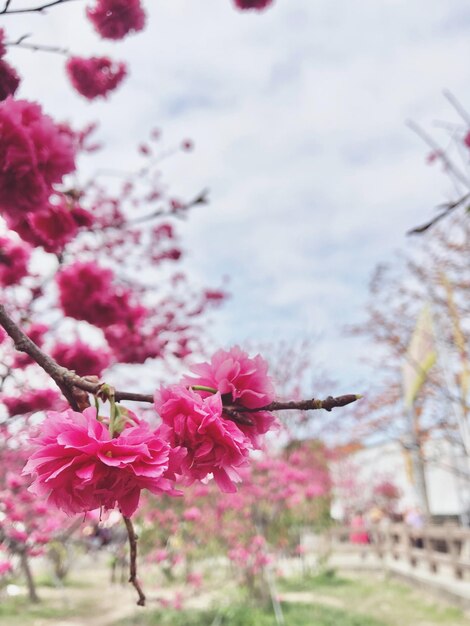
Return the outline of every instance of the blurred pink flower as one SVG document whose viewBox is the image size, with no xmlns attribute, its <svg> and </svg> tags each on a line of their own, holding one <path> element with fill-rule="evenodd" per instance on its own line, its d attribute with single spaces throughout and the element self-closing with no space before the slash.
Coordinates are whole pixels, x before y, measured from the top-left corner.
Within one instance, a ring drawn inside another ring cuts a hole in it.
<svg viewBox="0 0 470 626">
<path fill-rule="evenodd" d="M 60 393 L 52 389 L 36 389 L 34 390 L 24 391 L 20 396 L 5 396 L 1 397 L 1 401 L 6 407 L 10 417 L 17 415 L 23 415 L 43 410 L 60 409 L 64 407 L 65 403 Z"/>
<path fill-rule="evenodd" d="M 263 10 L 267 8 L 272 4 L 273 0 L 234 0 L 237 7 L 242 10 L 247 10 L 254 9 L 259 11 Z"/>
<path fill-rule="evenodd" d="M 146 16 L 139 0 L 97 0 L 96 6 L 87 8 L 86 13 L 96 30 L 103 38 L 116 40 L 124 38 L 128 33 L 140 31 L 145 27 Z"/>
<path fill-rule="evenodd" d="M 69 134 L 62 131 L 49 116 L 43 114 L 40 106 L 25 100 L 14 100 L 9 96 L 0 105 L 0 132 L 2 139 L 2 146 L 0 152 L 0 210 L 11 217 L 24 215 L 25 212 L 39 210 L 45 206 L 53 190 L 53 184 L 61 182 L 64 176 L 75 169 L 73 144 Z"/>
<path fill-rule="evenodd" d="M 109 352 L 102 348 L 94 348 L 79 340 L 72 343 L 58 343 L 51 349 L 51 356 L 62 366 L 75 371 L 79 376 L 88 376 L 93 375 L 100 376 L 104 370 L 109 366 L 111 358 Z"/>
<path fill-rule="evenodd" d="M 192 507 L 184 511 L 183 516 L 186 521 L 197 521 L 201 519 L 202 515 L 201 510 L 197 507 Z"/>
<path fill-rule="evenodd" d="M 0 576 L 4 576 L 9 573 L 13 571 L 13 567 L 11 563 L 8 561 L 0 561 Z"/>
<path fill-rule="evenodd" d="M 0 237 L 0 285 L 4 286 L 8 286 L 19 283 L 28 273 L 28 265 L 31 253 L 29 246 L 23 244 L 19 241 L 14 241 L 10 238 L 4 237 Z"/>
<path fill-rule="evenodd" d="M 116 62 L 107 57 L 96 57 L 86 58 L 74 56 L 68 59 L 66 65 L 66 72 L 75 90 L 87 99 L 92 100 L 99 97 L 106 97 L 108 93 L 116 89 L 125 77 L 127 73 L 126 65 L 122 62 Z"/>
<path fill-rule="evenodd" d="M 144 306 L 131 304 L 131 291 L 115 284 L 113 271 L 102 267 L 94 262 L 82 262 L 78 261 L 61 269 L 56 278 L 59 290 L 59 298 L 64 314 L 75 319 L 84 320 L 103 329 L 117 323 L 124 323 L 131 329 L 140 322 L 146 312 Z"/>
<path fill-rule="evenodd" d="M 17 90 L 20 83 L 20 79 L 15 69 L 8 63 L 2 59 L 0 59 L 0 100 L 5 100 L 9 96 L 13 96 Z"/>
</svg>

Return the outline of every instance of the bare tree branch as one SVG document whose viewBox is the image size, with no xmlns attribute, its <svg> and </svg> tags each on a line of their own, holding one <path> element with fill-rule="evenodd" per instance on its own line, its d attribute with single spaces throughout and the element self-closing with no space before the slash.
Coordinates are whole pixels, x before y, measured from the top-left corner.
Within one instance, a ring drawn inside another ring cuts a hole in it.
<svg viewBox="0 0 470 626">
<path fill-rule="evenodd" d="M 432 219 L 424 224 L 414 228 L 410 229 L 407 233 L 409 235 L 417 234 L 421 234 L 429 229 L 442 219 L 447 216 L 453 211 L 464 203 L 470 200 L 470 192 L 469 192 L 456 201 L 449 203 L 445 205 L 440 205 L 445 207 L 443 211 L 438 214 Z"/>
<path fill-rule="evenodd" d="M 27 43 L 25 40 L 32 36 L 29 33 L 20 37 L 14 41 L 7 41 L 3 44 L 8 47 L 18 47 L 23 49 L 27 49 L 35 52 L 38 51 L 53 53 L 64 55 L 68 55 L 69 51 L 65 48 L 40 44 Z"/>
<path fill-rule="evenodd" d="M 34 7 L 19 9 L 10 9 L 11 0 L 6 0 L 4 8 L 0 11 L 0 15 L 7 15 L 27 13 L 40 13 L 44 11 L 49 8 L 75 0 L 53 0 L 44 4 Z"/>
</svg>

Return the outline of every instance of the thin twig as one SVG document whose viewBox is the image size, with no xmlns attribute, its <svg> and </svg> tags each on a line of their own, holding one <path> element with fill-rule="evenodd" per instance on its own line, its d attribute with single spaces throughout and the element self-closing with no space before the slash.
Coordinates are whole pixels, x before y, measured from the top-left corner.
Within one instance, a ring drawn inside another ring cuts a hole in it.
<svg viewBox="0 0 470 626">
<path fill-rule="evenodd" d="M 410 229 L 407 233 L 409 235 L 417 234 L 421 234 L 426 231 L 457 208 L 470 199 L 470 192 L 455 201 L 444 205 L 444 210 L 439 213 L 432 219 L 424 224 L 414 228 Z"/>
<path fill-rule="evenodd" d="M 69 51 L 65 48 L 61 48 L 56 46 L 52 46 L 39 44 L 25 43 L 25 39 L 29 38 L 31 35 L 27 34 L 22 36 L 15 41 L 10 41 L 4 42 L 4 45 L 8 47 L 16 47 L 30 50 L 35 52 L 38 51 L 53 53 L 64 55 L 68 55 Z"/>
<path fill-rule="evenodd" d="M 0 15 L 9 15 L 25 13 L 40 13 L 51 7 L 68 2 L 73 0 L 53 0 L 42 5 L 35 7 L 26 8 L 22 9 L 9 9 L 12 0 L 6 0 L 4 8 L 0 11 Z"/>
<path fill-rule="evenodd" d="M 251 409 L 244 407 L 232 407 L 241 412 L 277 411 L 286 410 L 317 410 L 322 409 L 330 412 L 333 408 L 342 407 L 352 403 L 363 397 L 361 395 L 353 394 L 347 394 L 336 397 L 328 396 L 325 400 L 318 399 L 314 399 L 298 401 L 287 401 L 283 402 L 279 401 L 275 401 L 261 408 Z"/>
<path fill-rule="evenodd" d="M 208 191 L 209 190 L 205 189 L 197 195 L 194 199 L 187 202 L 181 205 L 180 211 L 189 209 L 197 205 L 202 204 L 208 204 Z M 134 225 L 142 223 L 157 217 L 163 216 L 164 212 L 161 208 L 149 214 L 127 221 L 128 225 Z M 174 215 L 175 211 L 170 211 L 172 212 L 167 212 L 168 215 Z"/>
<path fill-rule="evenodd" d="M 406 123 L 408 127 L 420 137 L 431 149 L 436 156 L 441 160 L 448 171 L 452 173 L 455 177 L 460 182 L 466 187 L 468 188 L 470 184 L 470 180 L 465 175 L 449 158 L 444 151 L 434 140 L 431 136 L 412 120 L 408 120 Z"/>
<path fill-rule="evenodd" d="M 135 588 L 138 594 L 137 606 L 145 606 L 146 597 L 141 587 L 137 577 L 137 542 L 138 538 L 136 535 L 131 519 L 123 515 L 123 519 L 125 524 L 129 540 L 130 554 L 130 574 L 129 581 Z"/>
</svg>

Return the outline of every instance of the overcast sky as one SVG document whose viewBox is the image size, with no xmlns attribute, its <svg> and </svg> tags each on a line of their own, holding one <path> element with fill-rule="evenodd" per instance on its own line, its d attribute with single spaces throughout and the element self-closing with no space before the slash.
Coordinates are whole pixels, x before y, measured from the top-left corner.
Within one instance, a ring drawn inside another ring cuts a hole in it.
<svg viewBox="0 0 470 626">
<path fill-rule="evenodd" d="M 225 274 L 231 277 L 232 298 L 216 317 L 213 331 L 221 345 L 259 339 L 300 338 L 309 333 L 321 337 L 317 357 L 339 378 L 345 389 L 359 374 L 360 353 L 370 353 L 370 346 L 341 336 L 343 325 L 360 320 L 371 272 L 378 262 L 390 260 L 394 250 L 407 246 L 405 230 L 429 218 L 434 206 L 448 197 L 449 184 L 438 168 L 425 165 L 426 147 L 405 127 L 405 119 L 412 118 L 431 130 L 434 119 L 457 120 L 441 93 L 447 87 L 470 106 L 470 4 L 465 0 L 360 0 L 354 2 L 323 0 L 276 0 L 271 10 L 260 13 L 235 11 L 230 0 L 147 0 L 148 26 L 145 32 L 119 43 L 103 43 L 83 17 L 85 3 L 80 0 L 42 15 L 0 18 L 10 38 L 33 32 L 35 42 L 58 44 L 84 56 L 103 53 L 130 62 L 130 77 L 106 103 L 87 103 L 64 83 L 61 58 L 20 51 L 8 53 L 25 78 L 19 96 L 38 99 L 55 118 L 79 120 L 101 119 L 101 136 L 107 143 L 106 166 L 134 164 L 135 145 L 154 125 L 162 128 L 168 146 L 186 136 L 195 139 L 196 151 L 169 161 L 163 170 L 176 195 L 189 198 L 206 186 L 210 189 L 211 205 L 196 211 L 183 229 L 191 270 L 201 281 L 218 285 Z M 16 0 L 17 6 L 30 6 L 34 0 Z"/>
</svg>

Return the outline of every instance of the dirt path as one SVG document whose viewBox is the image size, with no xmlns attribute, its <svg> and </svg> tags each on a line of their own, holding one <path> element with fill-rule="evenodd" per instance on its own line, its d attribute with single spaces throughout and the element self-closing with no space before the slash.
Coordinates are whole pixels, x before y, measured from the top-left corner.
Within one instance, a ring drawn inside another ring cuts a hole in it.
<svg viewBox="0 0 470 626">
<path fill-rule="evenodd" d="M 141 614 L 161 608 L 161 600 L 172 602 L 178 593 L 184 589 L 176 587 L 169 589 L 159 585 L 157 576 L 149 574 L 148 567 L 143 585 L 147 598 L 146 607 L 136 606 L 137 595 L 133 587 L 126 582 L 119 584 L 110 584 L 110 572 L 106 562 L 108 558 L 104 553 L 91 557 L 87 556 L 81 558 L 72 572 L 69 583 L 64 588 L 40 587 L 41 605 L 67 615 L 61 618 L 45 617 L 24 618 L 24 626 L 113 626 L 121 620 L 128 626 L 132 626 Z M 185 606 L 200 609 L 209 607 L 219 592 L 218 590 L 195 594 L 189 597 L 185 594 Z M 9 626 L 11 625 L 0 617 L 0 626 Z M 18 621 L 17 623 L 23 626 L 23 622 Z"/>
</svg>

